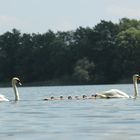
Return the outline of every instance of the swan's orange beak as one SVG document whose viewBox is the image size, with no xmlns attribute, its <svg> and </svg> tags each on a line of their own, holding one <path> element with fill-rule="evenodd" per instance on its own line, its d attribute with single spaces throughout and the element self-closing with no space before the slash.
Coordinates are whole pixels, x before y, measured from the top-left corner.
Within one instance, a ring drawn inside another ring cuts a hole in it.
<svg viewBox="0 0 140 140">
<path fill-rule="evenodd" d="M 19 80 L 17 80 L 19 85 L 22 85 L 21 81 Z"/>
<path fill-rule="evenodd" d="M 22 85 L 21 81 L 20 83 L 19 81 L 19 85 Z"/>
<path fill-rule="evenodd" d="M 138 75 L 137 80 L 140 80 L 140 76 L 139 77 Z"/>
</svg>

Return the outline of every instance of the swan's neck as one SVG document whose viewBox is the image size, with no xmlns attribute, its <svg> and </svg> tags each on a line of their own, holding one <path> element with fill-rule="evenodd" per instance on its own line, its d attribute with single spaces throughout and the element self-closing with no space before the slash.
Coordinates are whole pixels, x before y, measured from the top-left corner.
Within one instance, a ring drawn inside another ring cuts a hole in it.
<svg viewBox="0 0 140 140">
<path fill-rule="evenodd" d="M 135 79 L 133 79 L 134 87 L 134 97 L 137 97 L 138 95 L 138 91 L 137 80 Z"/>
<path fill-rule="evenodd" d="M 18 101 L 20 99 L 19 96 L 19 95 L 16 84 L 14 83 L 12 83 L 13 88 L 15 95 L 15 101 Z"/>
</svg>

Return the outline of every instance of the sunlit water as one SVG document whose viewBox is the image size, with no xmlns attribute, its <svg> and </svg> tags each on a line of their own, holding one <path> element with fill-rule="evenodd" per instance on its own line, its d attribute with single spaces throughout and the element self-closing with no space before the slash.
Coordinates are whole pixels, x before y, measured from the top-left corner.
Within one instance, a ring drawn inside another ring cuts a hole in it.
<svg viewBox="0 0 140 140">
<path fill-rule="evenodd" d="M 21 100 L 17 102 L 13 102 L 14 97 L 12 88 L 0 88 L 0 92 L 8 97 L 13 101 L 10 102 L 0 102 L 0 140 L 94 140 L 116 140 L 120 139 L 131 140 L 140 140 L 140 99 L 133 100 L 135 99 L 101 99 L 73 100 L 63 100 L 47 101 L 43 101 L 43 98 L 52 96 L 58 97 L 61 95 L 66 96 L 70 95 L 74 96 L 77 95 L 81 96 L 84 94 L 89 96 L 94 93 L 112 88 L 116 88 L 122 90 L 130 95 L 133 94 L 133 85 L 129 84 L 130 85 L 114 85 L 74 86 L 67 86 L 33 87 L 20 87 L 19 89 Z"/>
</svg>

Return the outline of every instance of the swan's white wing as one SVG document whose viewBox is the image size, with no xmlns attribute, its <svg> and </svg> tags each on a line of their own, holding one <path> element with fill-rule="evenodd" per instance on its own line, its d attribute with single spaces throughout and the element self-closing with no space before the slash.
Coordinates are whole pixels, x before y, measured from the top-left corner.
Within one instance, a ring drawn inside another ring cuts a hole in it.
<svg viewBox="0 0 140 140">
<path fill-rule="evenodd" d="M 111 89 L 111 90 L 101 92 L 96 94 L 98 97 L 105 98 L 129 98 L 129 94 L 128 96 L 125 92 L 115 89 Z"/>
<path fill-rule="evenodd" d="M 4 95 L 0 95 L 0 101 L 9 101 Z"/>
</svg>

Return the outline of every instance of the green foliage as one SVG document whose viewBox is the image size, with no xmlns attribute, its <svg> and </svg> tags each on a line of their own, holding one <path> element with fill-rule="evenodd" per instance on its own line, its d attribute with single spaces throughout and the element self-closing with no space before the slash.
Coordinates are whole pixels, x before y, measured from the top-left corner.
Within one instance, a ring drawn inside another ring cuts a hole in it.
<svg viewBox="0 0 140 140">
<path fill-rule="evenodd" d="M 77 81 L 79 83 L 86 83 L 90 81 L 93 76 L 92 76 L 91 72 L 94 70 L 95 66 L 93 62 L 89 62 L 88 58 L 84 57 L 84 58 L 77 61 L 75 66 L 74 69 L 73 77 L 74 81 Z"/>
<path fill-rule="evenodd" d="M 133 27 L 129 28 L 124 31 L 122 31 L 117 35 L 116 39 L 116 42 L 117 46 L 116 53 L 121 54 L 117 58 L 118 61 L 121 62 L 121 66 L 120 69 L 123 75 L 127 76 L 127 75 L 129 76 L 133 74 L 134 73 L 139 73 L 139 69 L 140 67 L 138 65 L 140 62 L 139 58 L 140 54 L 140 29 L 137 29 Z"/>
<path fill-rule="evenodd" d="M 122 31 L 126 30 L 130 28 L 133 28 L 140 29 L 140 21 L 134 19 L 122 18 L 120 21 L 119 25 L 120 31 Z"/>
<path fill-rule="evenodd" d="M 0 36 L 0 81 L 6 82 L 10 81 L 11 77 L 18 76 L 26 82 L 43 82 L 49 81 L 49 83 L 58 83 L 62 84 L 69 83 L 79 84 L 102 83 L 114 83 L 131 77 L 135 73 L 139 73 L 140 69 L 140 21 L 134 19 L 122 18 L 118 24 L 115 24 L 110 21 L 105 21 L 103 20 L 93 28 L 87 27 L 86 28 L 80 27 L 73 31 L 61 32 L 54 33 L 54 32 L 50 30 L 43 34 L 34 34 L 21 33 L 18 29 L 13 29 L 10 33 L 9 31 L 1 35 Z"/>
</svg>

